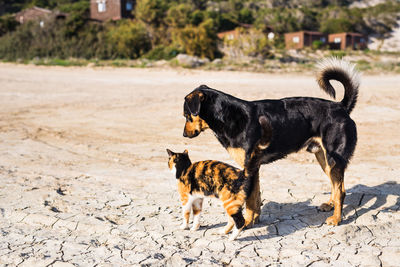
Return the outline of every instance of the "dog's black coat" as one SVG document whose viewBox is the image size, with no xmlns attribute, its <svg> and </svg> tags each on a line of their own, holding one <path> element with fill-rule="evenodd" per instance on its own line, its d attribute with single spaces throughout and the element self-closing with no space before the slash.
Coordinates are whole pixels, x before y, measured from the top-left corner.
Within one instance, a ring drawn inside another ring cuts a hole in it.
<svg viewBox="0 0 400 267">
<path fill-rule="evenodd" d="M 357 90 L 352 86 L 350 77 L 340 70 L 325 73 L 324 79 L 334 79 L 342 82 L 345 88 L 345 97 L 340 103 L 317 98 L 305 97 L 293 97 L 274 100 L 246 101 L 203 85 L 195 89 L 192 93 L 195 97 L 184 103 L 184 113 L 198 115 L 204 120 L 215 134 L 220 143 L 226 148 L 241 148 L 245 150 L 246 162 L 260 136 L 261 132 L 258 120 L 259 116 L 266 116 L 272 126 L 273 134 L 269 145 L 264 151 L 261 163 L 265 164 L 279 159 L 306 146 L 319 146 L 313 141 L 313 137 L 321 137 L 323 146 L 326 150 L 326 154 L 329 165 L 335 165 L 344 170 L 353 154 L 357 140 L 356 125 L 349 115 L 357 100 Z M 328 85 L 324 90 L 333 97 L 336 93 L 328 81 Z M 203 98 L 196 97 L 196 92 L 201 92 Z"/>
</svg>

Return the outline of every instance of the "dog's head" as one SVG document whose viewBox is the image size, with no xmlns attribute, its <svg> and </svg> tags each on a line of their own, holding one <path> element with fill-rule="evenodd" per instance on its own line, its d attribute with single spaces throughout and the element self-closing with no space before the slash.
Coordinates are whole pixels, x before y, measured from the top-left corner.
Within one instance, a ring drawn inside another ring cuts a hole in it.
<svg viewBox="0 0 400 267">
<path fill-rule="evenodd" d="M 183 134 L 184 138 L 185 137 L 193 138 L 197 136 L 203 131 L 209 127 L 207 123 L 200 117 L 200 112 L 202 103 L 205 98 L 204 92 L 203 94 L 198 88 L 185 97 L 183 114 L 186 119 Z"/>
</svg>

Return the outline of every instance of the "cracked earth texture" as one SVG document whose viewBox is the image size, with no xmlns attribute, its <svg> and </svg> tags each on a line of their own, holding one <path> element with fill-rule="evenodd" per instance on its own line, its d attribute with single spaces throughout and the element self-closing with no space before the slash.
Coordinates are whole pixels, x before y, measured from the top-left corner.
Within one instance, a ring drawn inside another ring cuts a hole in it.
<svg viewBox="0 0 400 267">
<path fill-rule="evenodd" d="M 235 164 L 210 131 L 190 140 L 182 137 L 183 127 L 182 105 L 184 96 L 197 86 L 203 83 L 248 100 L 294 96 L 328 97 L 318 90 L 314 77 L 300 74 L 275 75 L 233 72 L 217 72 L 151 69 L 75 68 L 41 67 L 0 64 L 0 266 L 133 266 L 137 265 L 202 266 L 400 266 L 400 185 L 399 181 L 400 143 L 400 76 L 363 76 L 359 101 L 352 115 L 358 126 L 359 140 L 355 155 L 346 173 L 345 183 L 347 194 L 344 204 L 343 222 L 337 227 L 325 225 L 324 221 L 331 213 L 319 212 L 316 207 L 329 198 L 330 183 L 312 155 L 303 151 L 269 165 L 263 165 L 260 173 L 263 204 L 261 220 L 254 228 L 244 231 L 234 243 L 217 233 L 227 220 L 219 200 L 211 199 L 205 201 L 201 228 L 196 232 L 180 230 L 181 212 L 175 181 L 167 168 L 166 148 L 181 151 L 187 148 L 193 161 L 212 159 Z M 335 84 L 341 94 L 342 90 L 339 84 Z"/>
</svg>

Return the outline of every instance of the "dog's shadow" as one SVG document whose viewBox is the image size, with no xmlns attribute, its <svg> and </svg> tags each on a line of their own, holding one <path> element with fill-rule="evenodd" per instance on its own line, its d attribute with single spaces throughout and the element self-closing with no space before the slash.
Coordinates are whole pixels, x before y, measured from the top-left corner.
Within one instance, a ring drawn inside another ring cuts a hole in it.
<svg viewBox="0 0 400 267">
<path fill-rule="evenodd" d="M 259 223 L 255 225 L 252 229 L 262 228 L 267 227 L 267 234 L 261 235 L 254 234 L 253 236 L 239 238 L 238 240 L 249 241 L 268 239 L 273 237 L 289 235 L 299 230 L 309 227 L 319 227 L 323 225 L 326 219 L 333 214 L 333 211 L 327 212 L 319 211 L 317 206 L 311 204 L 311 199 L 303 202 L 287 203 L 268 202 L 263 206 Z M 358 220 L 363 220 L 372 221 L 376 220 L 376 214 L 383 212 L 394 212 L 400 210 L 400 184 L 394 181 L 390 181 L 376 186 L 370 187 L 363 185 L 357 185 L 347 190 L 343 210 L 343 218 L 341 225 L 349 224 Z M 328 199 L 330 194 L 326 193 Z"/>
</svg>

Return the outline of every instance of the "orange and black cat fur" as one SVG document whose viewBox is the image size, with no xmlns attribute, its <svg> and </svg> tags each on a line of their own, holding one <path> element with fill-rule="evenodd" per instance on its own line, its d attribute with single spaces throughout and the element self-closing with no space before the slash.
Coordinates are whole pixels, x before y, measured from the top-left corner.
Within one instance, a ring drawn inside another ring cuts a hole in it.
<svg viewBox="0 0 400 267">
<path fill-rule="evenodd" d="M 233 240 L 237 237 L 244 227 L 245 221 L 242 214 L 242 208 L 253 187 L 252 181 L 258 178 L 259 163 L 261 155 L 261 151 L 268 146 L 272 135 L 271 127 L 265 116 L 261 116 L 259 120 L 261 132 L 261 137 L 251 156 L 243 170 L 241 170 L 223 162 L 209 160 L 197 162 L 192 164 L 189 158 L 187 150 L 182 153 L 175 153 L 168 149 L 169 159 L 168 163 L 169 167 L 172 171 L 176 171 L 176 178 L 178 181 L 178 191 L 180 195 L 183 208 L 183 223 L 180 229 L 187 229 L 191 210 L 193 210 L 193 225 L 191 229 L 193 231 L 197 230 L 200 226 L 200 215 L 202 208 L 202 204 L 204 196 L 215 196 L 221 200 L 229 218 L 227 225 L 223 230 L 223 234 L 227 234 L 235 227 L 229 239 Z"/>
</svg>

